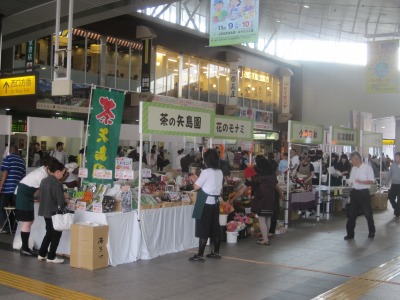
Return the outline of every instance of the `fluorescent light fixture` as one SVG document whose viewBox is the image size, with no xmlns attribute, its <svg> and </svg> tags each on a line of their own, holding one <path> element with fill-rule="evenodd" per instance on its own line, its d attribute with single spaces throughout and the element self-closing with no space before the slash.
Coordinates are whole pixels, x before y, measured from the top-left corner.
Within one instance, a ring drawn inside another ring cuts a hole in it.
<svg viewBox="0 0 400 300">
<path fill-rule="evenodd" d="M 282 22 L 280 20 L 276 20 L 277 24 L 278 23 Z"/>
<path fill-rule="evenodd" d="M 139 120 L 136 120 L 136 122 L 139 122 Z"/>
<path fill-rule="evenodd" d="M 54 113 L 57 115 L 60 115 L 60 113 L 58 112 Z"/>
<path fill-rule="evenodd" d="M 5 108 L 6 111 L 10 111 L 12 109 L 8 108 Z"/>
<path fill-rule="evenodd" d="M 162 56 L 166 56 L 166 54 L 164 53 L 156 52 L 157 55 Z"/>
<path fill-rule="evenodd" d="M 303 7 L 308 9 L 310 7 L 308 5 L 304 5 Z"/>
<path fill-rule="evenodd" d="M 383 126 L 382 125 L 381 129 L 385 129 L 387 127 Z M 7 109 L 6 108 L 6 110 L 7 110 Z"/>
<path fill-rule="evenodd" d="M 168 61 L 175 62 L 176 64 L 177 60 L 170 58 L 168 58 Z"/>
</svg>

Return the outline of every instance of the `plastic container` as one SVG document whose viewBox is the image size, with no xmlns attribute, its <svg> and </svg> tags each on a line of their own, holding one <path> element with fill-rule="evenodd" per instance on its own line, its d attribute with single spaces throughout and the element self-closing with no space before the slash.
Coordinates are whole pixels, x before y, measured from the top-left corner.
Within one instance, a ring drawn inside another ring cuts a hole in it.
<svg viewBox="0 0 400 300">
<path fill-rule="evenodd" d="M 238 233 L 239 232 L 227 232 L 227 243 L 237 243 Z"/>
<path fill-rule="evenodd" d="M 226 226 L 227 222 L 228 215 L 226 214 L 220 214 L 219 217 L 219 222 L 220 226 Z"/>
</svg>

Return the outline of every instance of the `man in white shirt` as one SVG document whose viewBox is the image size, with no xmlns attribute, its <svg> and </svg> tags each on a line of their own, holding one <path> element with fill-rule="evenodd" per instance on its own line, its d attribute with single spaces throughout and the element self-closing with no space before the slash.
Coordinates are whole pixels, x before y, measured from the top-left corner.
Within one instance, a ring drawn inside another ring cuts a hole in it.
<svg viewBox="0 0 400 300">
<path fill-rule="evenodd" d="M 375 182 L 374 174 L 371 166 L 362 162 L 362 158 L 358 152 L 354 152 L 349 156 L 353 165 L 349 180 L 352 188 L 350 195 L 350 203 L 348 209 L 348 220 L 346 226 L 347 234 L 344 238 L 344 240 L 349 240 L 354 239 L 354 231 L 359 210 L 362 211 L 367 220 L 369 232 L 368 238 L 374 238 L 375 234 L 375 228 L 371 203 L 371 199 L 369 191 L 370 186 Z"/>
<path fill-rule="evenodd" d="M 60 162 L 65 165 L 69 162 L 68 161 L 67 155 L 63 148 L 64 147 L 64 143 L 60 142 L 57 142 L 56 147 L 56 149 L 51 151 L 50 154 L 50 156 L 55 158 Z"/>
<path fill-rule="evenodd" d="M 290 169 L 292 172 L 296 170 L 299 165 L 299 155 L 298 157 L 296 149 L 291 149 L 290 152 Z"/>
</svg>

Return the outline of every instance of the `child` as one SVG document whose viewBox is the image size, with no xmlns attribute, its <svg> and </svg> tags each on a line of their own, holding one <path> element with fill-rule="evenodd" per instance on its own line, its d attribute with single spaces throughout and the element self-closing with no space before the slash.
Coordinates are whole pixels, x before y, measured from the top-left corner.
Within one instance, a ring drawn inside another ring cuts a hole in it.
<svg viewBox="0 0 400 300">
<path fill-rule="evenodd" d="M 58 161 L 48 166 L 48 177 L 42 180 L 40 186 L 40 203 L 38 215 L 44 217 L 46 225 L 46 234 L 44 237 L 39 251 L 38 260 L 42 261 L 45 260 L 50 263 L 55 263 L 60 264 L 64 262 L 64 260 L 56 257 L 56 252 L 62 233 L 61 231 L 56 231 L 53 226 L 52 216 L 56 214 L 59 208 L 62 209 L 65 207 L 65 199 L 62 184 L 60 181 L 63 177 L 66 170 L 64 165 Z"/>
</svg>

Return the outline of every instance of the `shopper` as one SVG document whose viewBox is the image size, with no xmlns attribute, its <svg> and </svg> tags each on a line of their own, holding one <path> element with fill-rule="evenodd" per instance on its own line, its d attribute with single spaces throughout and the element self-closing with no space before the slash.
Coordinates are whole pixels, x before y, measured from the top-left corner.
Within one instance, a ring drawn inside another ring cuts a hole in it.
<svg viewBox="0 0 400 300">
<path fill-rule="evenodd" d="M 0 183 L 0 224 L 2 228 L 1 233 L 9 233 L 14 228 L 9 228 L 10 223 L 6 223 L 7 217 L 4 207 L 11 206 L 15 206 L 14 195 L 15 191 L 18 184 L 21 180 L 26 174 L 25 162 L 19 155 L 17 146 L 11 145 L 9 148 L 9 154 L 3 159 L 1 167 L 1 171 L 3 172 L 2 177 Z M 11 224 L 14 222 L 10 222 Z"/>
<path fill-rule="evenodd" d="M 288 154 L 289 153 L 285 152 L 282 159 L 280 160 L 278 168 L 278 174 L 282 174 L 286 173 L 286 172 L 288 168 Z"/>
<path fill-rule="evenodd" d="M 298 157 L 296 149 L 291 149 L 290 152 L 290 168 L 291 172 L 295 171 L 299 165 L 299 155 Z"/>
<path fill-rule="evenodd" d="M 394 156 L 394 161 L 390 166 L 390 168 L 387 177 L 388 175 L 388 180 L 391 181 L 391 186 L 389 190 L 388 197 L 389 200 L 394 210 L 394 214 L 396 218 L 400 218 L 400 202 L 399 204 L 400 198 L 400 152 L 396 152 Z M 396 200 L 397 197 L 397 202 Z"/>
<path fill-rule="evenodd" d="M 38 215 L 43 216 L 46 224 L 46 233 L 39 249 L 38 260 L 45 260 L 50 263 L 55 263 L 59 264 L 64 262 L 64 260 L 56 257 L 56 252 L 62 233 L 61 231 L 56 231 L 53 226 L 52 216 L 56 214 L 59 209 L 65 209 L 65 199 L 62 184 L 60 181 L 63 177 L 66 170 L 64 165 L 58 162 L 48 165 L 48 170 L 49 176 L 42 180 L 40 186 L 40 203 Z"/>
<path fill-rule="evenodd" d="M 38 143 L 34 143 L 34 150 L 33 161 L 31 167 L 38 167 L 42 166 L 43 157 L 43 153 L 40 147 L 40 144 Z"/>
<path fill-rule="evenodd" d="M 204 153 L 204 160 L 207 168 L 201 171 L 200 177 L 192 173 L 190 178 L 194 183 L 194 189 L 197 190 L 197 198 L 192 217 L 196 219 L 195 236 L 199 238 L 199 249 L 197 254 L 189 258 L 189 261 L 195 261 L 204 262 L 204 252 L 207 241 L 210 236 L 214 241 L 214 250 L 205 256 L 208 258 L 221 258 L 220 251 L 220 241 L 219 206 L 218 199 L 222 191 L 223 179 L 223 172 L 218 168 L 219 164 L 219 157 L 217 152 L 215 149 L 211 149 Z"/>
<path fill-rule="evenodd" d="M 185 156 L 184 151 L 184 149 L 181 149 L 177 151 L 178 155 L 175 160 L 174 168 L 179 171 L 182 169 L 181 164 L 181 159 Z"/>
<path fill-rule="evenodd" d="M 371 199 L 369 189 L 371 185 L 375 182 L 374 174 L 371 166 L 362 162 L 362 158 L 358 152 L 352 152 L 350 158 L 353 166 L 351 172 L 349 180 L 352 187 L 353 188 L 350 193 L 350 202 L 348 210 L 348 218 L 346 226 L 347 234 L 344 238 L 344 240 L 350 240 L 354 238 L 354 230 L 356 225 L 356 221 L 359 211 L 361 210 L 367 220 L 369 232 L 368 238 L 374 238 L 375 234 L 375 228 L 371 203 Z"/>
<path fill-rule="evenodd" d="M 23 256 L 28 256 L 37 257 L 37 252 L 29 248 L 29 240 L 31 228 L 34 221 L 34 198 L 38 191 L 42 180 L 48 176 L 47 167 L 50 164 L 59 162 L 53 157 L 49 157 L 43 160 L 43 166 L 35 169 L 22 179 L 19 184 L 16 193 L 16 211 L 15 209 L 16 218 L 21 224 L 21 234 L 22 246 L 19 253 Z"/>
<path fill-rule="evenodd" d="M 156 150 L 152 148 L 150 154 L 148 154 L 147 161 L 148 169 L 149 167 L 152 171 L 153 173 L 156 169 L 157 165 L 157 157 Z"/>
<path fill-rule="evenodd" d="M 60 142 L 57 142 L 56 147 L 56 149 L 51 151 L 50 154 L 50 156 L 54 157 L 60 162 L 65 165 L 66 164 L 68 163 L 67 153 L 65 152 L 63 146 L 64 148 L 64 143 Z"/>
</svg>

